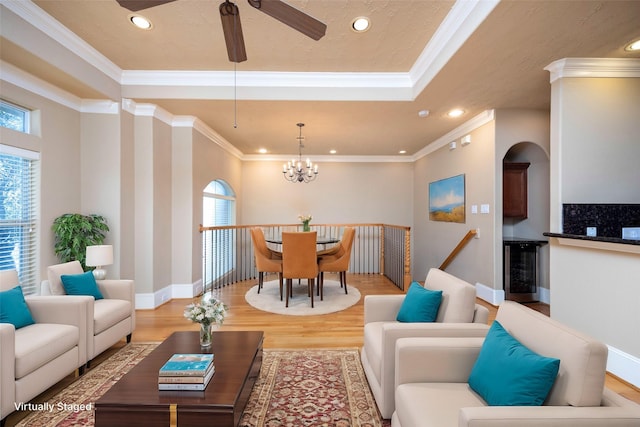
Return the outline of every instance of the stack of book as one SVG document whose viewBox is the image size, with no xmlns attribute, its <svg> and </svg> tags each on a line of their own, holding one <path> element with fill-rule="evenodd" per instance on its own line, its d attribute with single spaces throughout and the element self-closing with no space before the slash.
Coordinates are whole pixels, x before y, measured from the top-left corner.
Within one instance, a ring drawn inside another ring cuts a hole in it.
<svg viewBox="0 0 640 427">
<path fill-rule="evenodd" d="M 201 391 L 205 389 L 215 371 L 215 367 L 213 362 L 214 354 L 174 354 L 159 370 L 158 384 L 159 390 L 176 390 Z"/>
</svg>

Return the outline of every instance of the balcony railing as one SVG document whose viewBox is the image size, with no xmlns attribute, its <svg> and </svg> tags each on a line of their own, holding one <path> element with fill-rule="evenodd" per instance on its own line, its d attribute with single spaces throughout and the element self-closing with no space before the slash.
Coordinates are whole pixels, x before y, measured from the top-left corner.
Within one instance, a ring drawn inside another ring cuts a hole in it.
<svg viewBox="0 0 640 427">
<path fill-rule="evenodd" d="M 411 282 L 410 227 L 381 224 L 313 224 L 310 229 L 317 232 L 319 236 L 340 239 L 345 226 L 354 227 L 356 231 L 348 272 L 358 274 L 383 274 L 402 290 Z M 270 224 L 263 225 L 200 227 L 203 238 L 203 281 L 206 289 L 221 287 L 257 277 L 250 231 L 254 227 L 263 228 L 266 238 L 280 236 L 283 231 L 302 231 L 302 224 Z M 268 244 L 276 250 L 281 250 L 280 245 Z"/>
</svg>

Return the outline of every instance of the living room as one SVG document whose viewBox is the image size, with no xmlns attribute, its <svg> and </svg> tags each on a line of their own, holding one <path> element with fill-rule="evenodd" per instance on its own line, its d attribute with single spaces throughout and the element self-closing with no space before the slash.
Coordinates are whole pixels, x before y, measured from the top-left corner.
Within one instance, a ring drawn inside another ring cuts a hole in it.
<svg viewBox="0 0 640 427">
<path fill-rule="evenodd" d="M 321 157 L 319 178 L 311 184 L 291 184 L 281 178 L 282 161 L 240 151 L 201 120 L 154 105 L 140 94 L 141 103 L 126 96 L 95 102 L 69 93 L 22 70 L 19 61 L 8 61 L 3 52 L 1 98 L 37 111 L 40 121 L 37 134 L 23 134 L 2 128 L 1 143 L 40 154 L 40 204 L 37 283 L 46 276 L 46 267 L 57 263 L 50 225 L 57 216 L 69 212 L 98 213 L 107 217 L 111 230 L 106 241 L 116 250 L 114 264 L 108 268 L 108 276 L 135 279 L 137 298 L 155 303 L 139 308 L 152 309 L 159 304 L 154 297 L 167 289 L 197 288 L 202 275 L 200 233 L 203 188 L 214 179 L 226 180 L 236 194 L 236 224 L 294 223 L 299 214 L 312 214 L 315 223 L 386 223 L 412 227 L 412 276 L 421 281 L 430 267 L 439 265 L 467 231 L 480 229 L 480 235 L 447 270 L 475 285 L 480 296 L 495 306 L 504 298 L 502 276 L 502 161 L 510 148 L 522 142 L 532 142 L 548 155 L 550 188 L 548 196 L 533 203 L 549 205 L 549 216 L 533 229 L 539 238 L 543 232 L 562 232 L 562 205 L 568 203 L 640 203 L 635 183 L 640 181 L 636 164 L 640 149 L 634 138 L 639 127 L 637 99 L 640 89 L 637 53 L 620 62 L 604 59 L 560 64 L 560 70 L 544 71 L 547 83 L 551 74 L 557 77 L 548 86 L 549 109 L 503 108 L 480 110 L 433 138 L 424 138 L 421 148 L 407 156 L 393 156 Z M 553 316 L 600 339 L 612 348 L 614 373 L 637 386 L 640 354 L 634 326 L 638 324 L 637 252 L 592 248 L 569 248 L 553 241 L 546 249 L 546 275 L 542 283 Z M 465 224 L 428 221 L 428 183 L 459 174 L 465 174 L 467 215 Z M 29 27 L 2 3 L 2 37 L 15 43 L 12 32 Z M 287 123 L 293 135 L 281 135 L 295 152 L 296 123 Z M 119 93 L 124 89 L 113 81 L 101 80 L 93 85 L 113 87 Z M 571 74 L 574 68 L 601 76 L 597 79 Z M 472 206 L 488 205 L 489 213 L 471 213 Z M 464 147 L 459 141 L 468 134 L 472 141 Z M 367 144 L 352 134 L 350 138 L 363 145 Z M 229 101 L 222 115 L 233 109 Z M 314 125 L 311 119 L 306 126 L 310 133 Z M 458 141 L 456 149 L 449 149 L 452 141 Z M 596 325 L 590 313 L 598 313 Z M 39 57 L 42 47 L 33 48 Z"/>
</svg>

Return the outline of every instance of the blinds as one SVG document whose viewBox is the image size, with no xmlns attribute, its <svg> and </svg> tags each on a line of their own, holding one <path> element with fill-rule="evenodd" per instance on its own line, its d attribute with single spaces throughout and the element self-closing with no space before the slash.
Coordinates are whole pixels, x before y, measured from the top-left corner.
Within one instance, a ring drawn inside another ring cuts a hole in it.
<svg viewBox="0 0 640 427">
<path fill-rule="evenodd" d="M 0 270 L 16 269 L 25 295 L 37 293 L 37 227 L 38 211 L 39 154 L 0 144 Z"/>
<path fill-rule="evenodd" d="M 211 285 L 233 269 L 235 258 L 233 249 L 234 245 L 234 234 L 232 230 L 218 230 L 213 233 L 205 233 L 203 241 L 203 273 L 205 286 Z M 203 202 L 203 227 L 233 225 L 235 197 L 232 190 L 225 182 L 217 180 L 212 182 L 204 189 Z"/>
</svg>

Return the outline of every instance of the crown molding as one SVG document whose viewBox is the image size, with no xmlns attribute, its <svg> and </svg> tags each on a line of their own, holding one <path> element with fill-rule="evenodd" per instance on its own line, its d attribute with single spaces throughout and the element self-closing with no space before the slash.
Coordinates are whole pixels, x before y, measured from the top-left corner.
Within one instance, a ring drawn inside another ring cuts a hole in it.
<svg viewBox="0 0 640 427">
<path fill-rule="evenodd" d="M 90 100 L 82 99 L 80 111 L 83 113 L 111 114 L 120 114 L 120 103 L 109 100 Z"/>
<path fill-rule="evenodd" d="M 121 79 L 122 70 L 107 58 L 78 36 L 48 14 L 31 1 L 23 1 L 1 0 L 1 4 L 31 25 L 57 42 L 70 51 L 76 53 L 79 57 L 117 82 Z"/>
<path fill-rule="evenodd" d="M 0 60 L 0 68 L 2 71 L 0 74 L 0 80 L 7 82 L 30 92 L 77 111 L 81 111 L 82 107 L 82 99 L 63 90 L 20 69 L 4 61 Z"/>
<path fill-rule="evenodd" d="M 543 69 L 550 71 L 550 84 L 561 78 L 636 78 L 640 77 L 640 59 L 630 58 L 565 58 L 553 62 Z"/>
<path fill-rule="evenodd" d="M 447 145 L 452 141 L 468 134 L 479 127 L 495 119 L 495 110 L 487 110 L 474 117 L 428 145 L 414 155 L 412 160 L 416 161 L 441 148 Z"/>
<path fill-rule="evenodd" d="M 457 0 L 412 67 L 409 74 L 413 84 L 413 98 L 417 97 L 465 42 L 475 31 L 478 27 L 489 15 L 501 0 L 489 0 L 475 1 Z"/>
<path fill-rule="evenodd" d="M 365 156 L 353 156 L 347 155 L 341 156 L 333 155 L 314 155 L 312 157 L 314 163 L 388 163 L 390 162 L 397 163 L 401 162 L 406 163 L 410 163 L 414 162 L 414 158 L 407 156 L 379 156 L 375 155 Z M 248 155 L 243 155 L 241 160 L 246 161 L 277 161 L 286 162 L 290 161 L 293 155 L 280 155 L 258 154 L 252 154 Z"/>
</svg>

